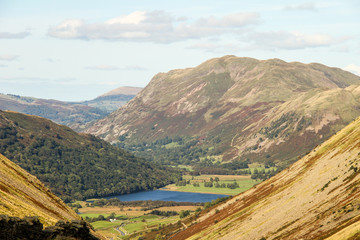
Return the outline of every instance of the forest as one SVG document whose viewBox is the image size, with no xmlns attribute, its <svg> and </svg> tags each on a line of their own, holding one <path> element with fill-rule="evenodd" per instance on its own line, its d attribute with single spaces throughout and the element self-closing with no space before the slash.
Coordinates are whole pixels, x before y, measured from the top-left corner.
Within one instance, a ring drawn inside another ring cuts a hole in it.
<svg viewBox="0 0 360 240">
<path fill-rule="evenodd" d="M 104 141 L 91 135 L 80 135 L 65 127 L 49 122 L 43 122 L 39 129 L 29 131 L 29 123 L 25 120 L 30 116 L 15 119 L 19 121 L 8 121 L 12 114 L 5 116 L 0 116 L 0 151 L 11 160 L 18 164 L 28 172 L 36 176 L 57 195 L 67 202 L 74 199 L 81 200 L 89 198 L 116 195 L 158 188 L 177 181 L 181 178 L 181 173 L 173 168 L 163 167 L 136 157 L 131 154 Z M 66 144 L 66 140 L 77 138 L 70 144 Z"/>
</svg>

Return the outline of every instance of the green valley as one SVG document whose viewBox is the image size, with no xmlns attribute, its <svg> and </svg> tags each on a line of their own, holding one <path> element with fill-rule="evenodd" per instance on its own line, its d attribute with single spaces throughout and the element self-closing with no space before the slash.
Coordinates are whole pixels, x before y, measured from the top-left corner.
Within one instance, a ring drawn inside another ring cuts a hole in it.
<svg viewBox="0 0 360 240">
<path fill-rule="evenodd" d="M 47 119 L 18 113 L 0 111 L 0 151 L 10 159 L 37 177 L 43 182 L 57 195 L 68 201 L 72 199 L 81 199 L 127 193 L 158 188 L 176 181 L 180 178 L 180 174 L 176 169 L 163 167 L 133 156 L 129 153 L 91 135 L 79 134 L 67 127 L 56 124 Z"/>
</svg>

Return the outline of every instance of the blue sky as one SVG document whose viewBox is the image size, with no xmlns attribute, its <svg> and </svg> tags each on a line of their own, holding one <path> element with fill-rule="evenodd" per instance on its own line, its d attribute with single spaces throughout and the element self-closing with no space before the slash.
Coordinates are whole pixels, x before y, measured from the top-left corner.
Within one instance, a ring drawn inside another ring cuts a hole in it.
<svg viewBox="0 0 360 240">
<path fill-rule="evenodd" d="M 46 0 L 40 1 L 0 0 L 0 92 L 14 94 L 71 101 L 88 100 L 120 86 L 132 86 L 145 87 L 156 73 L 176 69 L 196 66 L 208 59 L 230 54 L 242 57 L 251 57 L 259 59 L 279 58 L 286 61 L 317 62 L 330 66 L 342 68 L 360 75 L 360 2 L 356 0 L 332 1 L 287 1 L 197 0 L 190 1 L 142 0 L 125 1 L 121 0 L 92 1 Z"/>
</svg>

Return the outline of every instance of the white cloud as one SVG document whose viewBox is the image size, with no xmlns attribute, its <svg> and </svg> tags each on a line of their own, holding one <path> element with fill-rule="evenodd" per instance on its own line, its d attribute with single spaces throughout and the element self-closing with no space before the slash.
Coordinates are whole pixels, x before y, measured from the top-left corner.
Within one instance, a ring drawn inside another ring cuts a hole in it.
<svg viewBox="0 0 360 240">
<path fill-rule="evenodd" d="M 1 65 L 0 63 L 0 68 L 4 68 L 9 66 L 2 64 Z"/>
<path fill-rule="evenodd" d="M 22 32 L 16 33 L 4 32 L 0 32 L 0 39 L 22 39 L 30 35 L 30 32 Z"/>
<path fill-rule="evenodd" d="M 7 54 L 3 55 L 0 55 L 0 60 L 6 61 L 10 61 L 17 60 L 19 56 L 15 55 Z"/>
<path fill-rule="evenodd" d="M 254 44 L 259 48 L 264 48 L 273 50 L 282 49 L 286 49 L 290 50 L 320 47 L 330 46 L 330 45 L 345 41 L 345 38 L 338 39 L 326 34 L 306 34 L 298 32 L 276 31 L 278 32 L 254 32 L 247 35 L 246 39 Z"/>
<path fill-rule="evenodd" d="M 316 10 L 315 4 L 312 2 L 305 2 L 307 3 L 302 3 L 297 5 L 293 5 L 284 7 L 284 10 L 292 10 L 290 11 L 297 10 L 308 10 L 312 11 Z"/>
<path fill-rule="evenodd" d="M 360 66 L 358 66 L 354 64 L 351 64 L 347 65 L 347 66 L 343 68 L 345 70 L 353 73 L 360 76 Z"/>
<path fill-rule="evenodd" d="M 81 20 L 68 20 L 56 26 L 50 27 L 48 31 L 48 35 L 58 38 L 65 39 L 79 39 L 90 40 L 94 39 L 115 40 L 124 40 L 153 42 L 160 43 L 168 43 L 190 39 L 197 39 L 222 35 L 228 33 L 233 33 L 238 31 L 249 25 L 255 24 L 259 21 L 260 17 L 257 13 L 236 13 L 227 15 L 220 17 L 211 16 L 207 18 L 201 18 L 194 21 L 180 17 L 174 17 L 163 11 L 137 11 L 130 14 L 111 19 L 105 22 L 89 24 Z"/>
<path fill-rule="evenodd" d="M 92 66 L 85 67 L 85 69 L 93 70 L 97 70 L 108 71 L 119 70 L 119 68 L 111 65 L 101 64 L 102 65 Z"/>
<path fill-rule="evenodd" d="M 139 24 L 147 18 L 146 16 L 146 12 L 144 11 L 136 11 L 132 13 L 131 14 L 122 16 L 112 19 L 109 20 L 104 23 L 108 24 Z"/>
</svg>

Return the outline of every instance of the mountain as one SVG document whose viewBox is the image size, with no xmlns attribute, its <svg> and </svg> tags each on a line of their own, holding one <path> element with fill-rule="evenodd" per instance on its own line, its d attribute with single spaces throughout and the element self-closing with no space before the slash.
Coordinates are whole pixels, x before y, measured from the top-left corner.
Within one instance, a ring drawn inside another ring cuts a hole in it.
<svg viewBox="0 0 360 240">
<path fill-rule="evenodd" d="M 46 226 L 53 225 L 60 220 L 68 221 L 73 220 L 78 220 L 81 218 L 59 198 L 52 193 L 35 177 L 31 175 L 1 154 L 0 155 L 0 160 L 1 164 L 0 171 L 0 214 L 5 214 L 11 216 L 23 217 L 28 216 L 38 216 L 40 221 Z"/>
<path fill-rule="evenodd" d="M 65 126 L 56 124 L 44 118 L 14 112 L 0 111 L 0 152 L 30 173 L 36 176 L 58 196 L 65 200 L 90 198 L 141 191 L 161 187 L 177 180 L 180 174 L 176 170 L 159 166 L 135 157 L 127 152 L 91 135 L 79 134 Z"/>
<path fill-rule="evenodd" d="M 138 94 L 138 93 L 143 89 L 139 87 L 119 87 L 104 94 L 92 100 L 87 101 L 77 102 L 74 104 L 79 104 L 89 106 L 95 108 L 100 109 L 108 113 L 110 113 L 116 110 L 122 106 L 124 105 Z"/>
<path fill-rule="evenodd" d="M 138 94 L 143 88 L 139 87 L 133 87 L 128 86 L 124 87 L 120 87 L 112 90 L 98 97 L 115 96 L 119 95 L 130 96 L 134 96 Z"/>
<path fill-rule="evenodd" d="M 360 144 L 360 117 L 321 145 L 317 147 L 306 156 L 275 176 L 255 186 L 251 189 L 234 197 L 223 203 L 207 209 L 196 217 L 188 218 L 185 223 L 177 226 L 188 226 L 178 233 L 174 233 L 179 227 L 171 230 L 161 229 L 163 233 L 168 233 L 166 239 L 178 240 L 189 239 L 219 239 L 257 240 L 262 239 L 271 240 L 280 239 L 284 240 L 303 239 L 315 240 L 324 239 L 330 240 L 349 239 L 359 239 L 360 213 L 360 171 L 359 166 Z"/>
<path fill-rule="evenodd" d="M 305 64 L 297 62 L 286 62 L 279 59 L 260 60 L 230 56 L 208 60 L 197 67 L 172 71 L 155 75 L 149 84 L 133 99 L 123 107 L 104 118 L 93 123 L 85 132 L 94 134 L 128 149 L 140 156 L 171 164 L 177 163 L 195 164 L 205 157 L 213 161 L 236 160 L 257 162 L 272 161 L 289 164 L 328 138 L 360 115 L 360 77 L 337 68 L 328 67 L 317 63 Z"/>
<path fill-rule="evenodd" d="M 8 110 L 44 117 L 49 119 L 57 123 L 71 127 L 78 130 L 85 124 L 94 120 L 102 118 L 106 116 L 108 112 L 94 107 L 86 106 L 79 104 L 74 104 L 66 102 L 54 100 L 41 99 L 30 97 L 25 97 L 17 95 L 7 94 L 8 95 L 0 94 L 0 110 Z"/>
<path fill-rule="evenodd" d="M 142 90 L 142 88 L 134 87 L 120 87 L 110 91 L 94 99 L 88 101 L 74 102 L 66 102 L 62 101 L 20 96 L 11 94 L 0 94 L 0 109 L 14 111 L 38 116 L 47 118 L 59 124 L 68 126 L 77 131 L 81 131 L 85 126 L 89 122 L 103 118 L 123 105 L 135 97 L 136 94 Z"/>
</svg>

